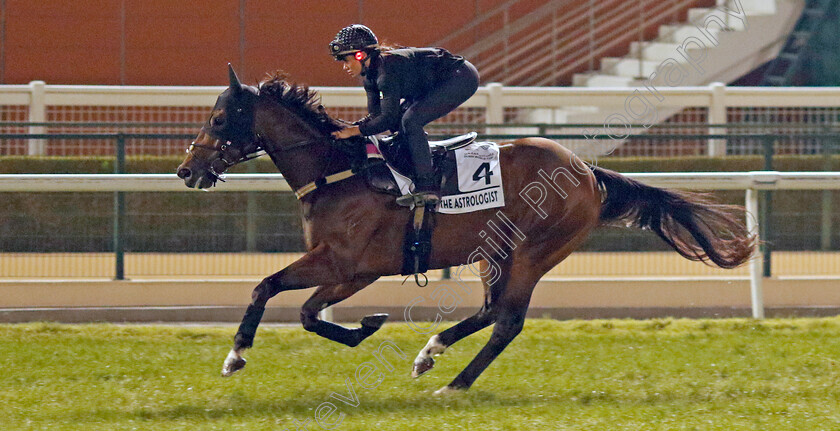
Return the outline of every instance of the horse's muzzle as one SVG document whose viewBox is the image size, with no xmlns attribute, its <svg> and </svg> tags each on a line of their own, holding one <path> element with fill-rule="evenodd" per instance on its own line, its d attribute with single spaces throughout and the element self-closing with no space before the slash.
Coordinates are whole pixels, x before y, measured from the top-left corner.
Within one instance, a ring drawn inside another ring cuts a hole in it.
<svg viewBox="0 0 840 431">
<path fill-rule="evenodd" d="M 215 183 L 215 179 L 206 174 L 199 174 L 186 167 L 180 167 L 177 172 L 178 177 L 184 180 L 185 185 L 189 188 L 196 188 L 203 189 L 212 187 Z"/>
<path fill-rule="evenodd" d="M 178 168 L 177 175 L 178 177 L 184 180 L 185 185 L 190 188 L 194 188 L 199 179 L 200 176 L 194 175 L 191 169 L 184 167 Z"/>
</svg>

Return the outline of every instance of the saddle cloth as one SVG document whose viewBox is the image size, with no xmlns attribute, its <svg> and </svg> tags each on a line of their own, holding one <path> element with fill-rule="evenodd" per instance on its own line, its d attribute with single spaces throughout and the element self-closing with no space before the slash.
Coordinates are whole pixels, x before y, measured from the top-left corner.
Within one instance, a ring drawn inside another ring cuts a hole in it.
<svg viewBox="0 0 840 431">
<path fill-rule="evenodd" d="M 491 142 L 474 142 L 464 147 L 446 152 L 445 156 L 436 160 L 442 175 L 441 190 L 442 194 L 440 203 L 436 208 L 436 212 L 447 214 L 458 214 L 505 206 L 498 144 Z M 390 163 L 385 161 L 402 195 L 410 193 L 413 189 L 413 182 L 407 177 L 398 172 Z M 376 140 L 372 140 L 373 145 L 368 145 L 368 157 L 382 157 Z"/>
</svg>

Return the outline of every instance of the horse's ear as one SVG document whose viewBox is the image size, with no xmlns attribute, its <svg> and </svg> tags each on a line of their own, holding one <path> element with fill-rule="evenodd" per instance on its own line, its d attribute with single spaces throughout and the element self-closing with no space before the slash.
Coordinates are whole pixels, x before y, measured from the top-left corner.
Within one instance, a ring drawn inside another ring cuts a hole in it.
<svg viewBox="0 0 840 431">
<path fill-rule="evenodd" d="M 230 87 L 233 91 L 237 91 L 241 90 L 241 84 L 231 64 L 229 63 L 228 62 L 229 72 Z"/>
</svg>

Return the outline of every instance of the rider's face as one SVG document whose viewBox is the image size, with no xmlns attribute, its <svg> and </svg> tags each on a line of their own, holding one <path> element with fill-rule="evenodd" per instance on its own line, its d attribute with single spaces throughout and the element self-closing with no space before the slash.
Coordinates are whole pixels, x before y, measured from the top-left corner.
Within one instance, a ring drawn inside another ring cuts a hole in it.
<svg viewBox="0 0 840 431">
<path fill-rule="evenodd" d="M 355 55 L 348 55 L 341 59 L 342 66 L 345 72 L 349 74 L 353 77 L 357 77 L 361 74 L 362 70 L 362 63 L 353 56 Z"/>
</svg>

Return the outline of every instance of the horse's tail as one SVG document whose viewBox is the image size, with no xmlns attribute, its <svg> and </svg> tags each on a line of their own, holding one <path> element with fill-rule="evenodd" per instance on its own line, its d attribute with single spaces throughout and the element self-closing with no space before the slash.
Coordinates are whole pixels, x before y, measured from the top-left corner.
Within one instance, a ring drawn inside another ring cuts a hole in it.
<svg viewBox="0 0 840 431">
<path fill-rule="evenodd" d="M 601 222 L 626 221 L 631 226 L 652 230 L 681 255 L 689 260 L 706 262 L 710 261 L 721 268 L 734 268 L 746 262 L 752 254 L 757 236 L 749 232 L 745 224 L 745 209 L 739 206 L 718 204 L 712 201 L 708 194 L 696 193 L 665 189 L 649 186 L 607 169 L 592 167 L 595 176 L 600 188 L 606 193 L 602 206 L 600 218 Z"/>
</svg>

